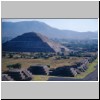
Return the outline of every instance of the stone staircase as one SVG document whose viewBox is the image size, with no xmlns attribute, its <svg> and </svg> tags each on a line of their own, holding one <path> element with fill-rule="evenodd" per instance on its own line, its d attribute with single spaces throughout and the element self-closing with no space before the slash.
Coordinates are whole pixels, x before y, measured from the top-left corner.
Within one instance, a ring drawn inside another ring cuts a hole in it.
<svg viewBox="0 0 100 100">
<path fill-rule="evenodd" d="M 6 74 L 2 74 L 2 81 L 14 81 L 14 79 L 13 79 L 9 76 Z"/>
</svg>

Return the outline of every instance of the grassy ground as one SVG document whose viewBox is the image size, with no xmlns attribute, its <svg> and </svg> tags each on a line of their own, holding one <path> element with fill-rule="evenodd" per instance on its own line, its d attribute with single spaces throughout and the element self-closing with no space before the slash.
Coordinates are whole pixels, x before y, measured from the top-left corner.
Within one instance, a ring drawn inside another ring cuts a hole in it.
<svg viewBox="0 0 100 100">
<path fill-rule="evenodd" d="M 96 69 L 95 67 L 98 63 L 98 59 L 97 59 L 91 63 L 88 64 L 88 69 L 84 72 L 83 73 L 76 76 L 75 78 L 80 79 L 85 78 L 85 77 Z"/>
<path fill-rule="evenodd" d="M 50 76 L 44 75 L 34 75 L 32 81 L 47 81 L 48 80 Z"/>
<path fill-rule="evenodd" d="M 60 76 L 53 76 L 41 75 L 33 75 L 33 77 L 32 81 L 46 81 L 50 78 L 52 77 L 56 77 L 56 78 Z M 74 80 L 74 77 L 60 77 L 63 78 L 73 78 Z"/>
<path fill-rule="evenodd" d="M 83 59 L 82 57 L 78 58 L 80 57 L 71 57 L 70 59 L 66 59 L 56 60 L 52 57 L 53 58 L 45 59 L 19 59 L 7 58 L 3 58 L 2 61 L 2 71 L 8 70 L 7 69 L 7 67 L 6 66 L 10 64 L 21 63 L 22 67 L 23 68 L 27 68 L 32 65 L 37 64 L 50 65 L 51 68 L 62 67 L 60 66 L 68 65 L 72 65 L 76 62 L 78 62 Z"/>
</svg>

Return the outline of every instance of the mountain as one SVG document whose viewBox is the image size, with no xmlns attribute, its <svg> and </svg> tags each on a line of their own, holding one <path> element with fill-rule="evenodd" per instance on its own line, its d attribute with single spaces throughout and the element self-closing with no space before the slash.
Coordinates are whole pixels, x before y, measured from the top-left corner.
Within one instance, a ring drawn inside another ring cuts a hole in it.
<svg viewBox="0 0 100 100">
<path fill-rule="evenodd" d="M 4 45 L 2 47 L 3 51 L 18 52 L 62 52 L 62 50 L 67 53 L 68 51 L 69 53 L 69 49 L 66 47 L 64 47 L 64 46 L 49 39 L 45 36 L 39 33 L 33 32 L 27 32 L 29 33 L 25 33 L 21 35 L 16 37 L 17 38 L 13 38 L 13 39 L 8 41 L 2 44 Z"/>
<path fill-rule="evenodd" d="M 97 39 L 98 37 L 98 32 L 89 32 L 91 31 L 85 32 L 78 32 L 70 30 L 62 30 L 55 28 L 52 27 L 42 22 L 36 21 L 22 21 L 20 22 L 2 22 L 2 38 L 3 42 L 7 41 L 17 36 L 22 34 L 23 33 L 34 31 L 34 32 L 41 33 L 49 38 L 52 38 L 55 39 L 53 38 L 64 39 L 62 38 L 67 39 Z"/>
</svg>

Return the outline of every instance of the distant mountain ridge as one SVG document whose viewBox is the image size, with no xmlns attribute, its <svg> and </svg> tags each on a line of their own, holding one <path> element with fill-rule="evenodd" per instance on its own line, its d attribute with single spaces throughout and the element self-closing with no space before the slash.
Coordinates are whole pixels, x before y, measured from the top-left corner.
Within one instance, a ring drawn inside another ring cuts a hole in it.
<svg viewBox="0 0 100 100">
<path fill-rule="evenodd" d="M 69 39 L 91 39 L 96 38 L 97 40 L 98 36 L 98 32 L 78 32 L 70 30 L 62 30 L 55 28 L 52 27 L 42 22 L 36 21 L 23 21 L 21 22 L 2 22 L 2 35 L 3 41 L 6 41 L 11 39 L 17 36 L 22 34 L 23 33 L 34 31 L 34 32 L 41 33 L 49 38 L 55 38 L 62 39 L 60 38 Z"/>
<path fill-rule="evenodd" d="M 17 38 L 14 38 L 11 40 L 7 42 L 3 43 L 3 51 L 16 52 L 63 52 L 61 51 L 63 48 L 66 53 L 69 52 L 69 49 L 66 47 L 47 38 L 47 37 L 40 34 L 41 33 L 31 32 L 27 32 L 29 33 L 25 33 L 21 35 L 16 37 Z"/>
</svg>

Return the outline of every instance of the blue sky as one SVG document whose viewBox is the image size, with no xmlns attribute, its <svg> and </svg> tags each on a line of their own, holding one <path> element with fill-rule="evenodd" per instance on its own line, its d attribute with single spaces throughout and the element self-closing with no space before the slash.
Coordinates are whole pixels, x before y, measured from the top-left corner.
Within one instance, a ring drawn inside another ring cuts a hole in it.
<svg viewBox="0 0 100 100">
<path fill-rule="evenodd" d="M 91 31 L 93 32 L 98 30 L 98 19 L 3 19 L 2 21 L 14 22 L 25 21 L 33 21 L 31 20 L 36 21 L 38 21 L 43 22 L 55 28 L 61 29 L 64 30 L 70 30 L 82 32 Z"/>
</svg>

